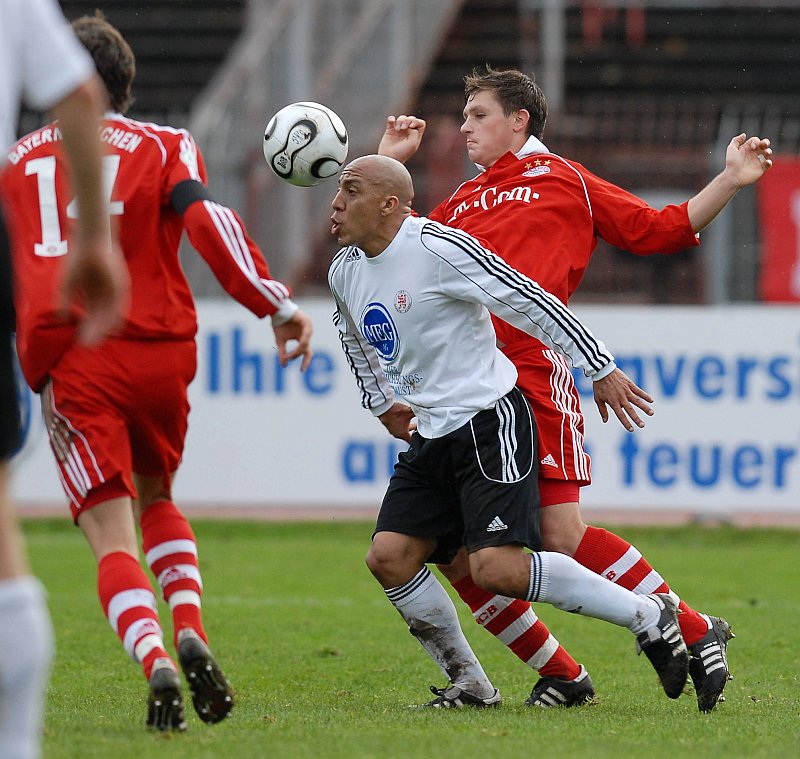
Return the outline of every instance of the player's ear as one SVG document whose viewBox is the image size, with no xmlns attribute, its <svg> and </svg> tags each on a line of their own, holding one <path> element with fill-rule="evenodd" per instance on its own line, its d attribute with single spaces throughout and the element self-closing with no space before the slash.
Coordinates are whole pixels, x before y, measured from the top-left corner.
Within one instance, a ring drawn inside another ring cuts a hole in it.
<svg viewBox="0 0 800 759">
<path fill-rule="evenodd" d="M 530 121 L 530 112 L 526 109 L 522 108 L 517 110 L 514 115 L 514 127 L 516 131 L 522 131 L 527 129 L 528 124 Z"/>
<path fill-rule="evenodd" d="M 387 216 L 392 214 L 396 210 L 400 203 L 399 198 L 393 195 L 384 197 L 381 206 L 381 211 L 382 215 Z"/>
</svg>

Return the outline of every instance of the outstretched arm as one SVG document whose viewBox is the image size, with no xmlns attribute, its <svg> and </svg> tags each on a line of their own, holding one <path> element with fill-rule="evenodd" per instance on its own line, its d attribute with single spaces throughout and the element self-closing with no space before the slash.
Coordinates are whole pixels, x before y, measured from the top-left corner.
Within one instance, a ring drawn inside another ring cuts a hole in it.
<svg viewBox="0 0 800 759">
<path fill-rule="evenodd" d="M 440 268 L 440 287 L 454 298 L 482 304 L 498 317 L 533 336 L 563 355 L 593 381 L 596 405 L 604 422 L 609 419 L 608 407 L 628 431 L 644 426 L 637 409 L 648 415 L 653 413 L 649 405 L 654 399 L 635 384 L 619 369 L 603 343 L 556 297 L 542 289 L 539 284 L 517 271 L 465 233 L 430 222 L 424 227 L 422 239 L 427 248 L 442 261 L 448 262 Z"/>
<path fill-rule="evenodd" d="M 297 305 L 292 302 L 289 288 L 271 276 L 267 263 L 259 247 L 249 235 L 242 220 L 236 211 L 215 201 L 208 189 L 198 178 L 185 178 L 187 172 L 183 161 L 176 161 L 177 181 L 170 191 L 170 202 L 175 211 L 181 215 L 189 241 L 209 265 L 217 280 L 232 297 L 259 317 L 273 316 L 273 327 L 289 322 L 297 311 Z M 289 339 L 304 339 L 303 325 L 298 322 L 289 327 L 298 334 L 288 334 L 286 330 L 276 332 L 276 339 Z M 184 132 L 182 150 L 187 151 L 195 147 L 189 132 Z M 308 343 L 298 346 L 300 355 L 304 355 L 310 360 Z M 291 358 L 288 353 L 281 360 Z"/>
<path fill-rule="evenodd" d="M 595 381 L 612 373 L 616 367 L 613 356 L 567 306 L 533 280 L 516 270 L 470 235 L 434 222 L 423 225 L 422 244 L 438 259 L 439 286 L 444 293 L 456 299 L 481 304 L 497 317 L 543 342 L 567 358 L 573 366 Z"/>
<path fill-rule="evenodd" d="M 747 138 L 745 134 L 740 134 L 732 139 L 726 150 L 726 162 L 724 170 L 695 196 L 688 201 L 687 210 L 691 226 L 696 233 L 707 227 L 740 189 L 757 181 L 772 165 L 770 141 L 755 136 Z"/>
<path fill-rule="evenodd" d="M 417 152 L 426 128 L 426 121 L 413 116 L 402 115 L 397 117 L 393 116 L 387 117 L 387 126 L 378 148 L 378 154 L 390 157 L 404 163 L 408 160 Z"/>
</svg>

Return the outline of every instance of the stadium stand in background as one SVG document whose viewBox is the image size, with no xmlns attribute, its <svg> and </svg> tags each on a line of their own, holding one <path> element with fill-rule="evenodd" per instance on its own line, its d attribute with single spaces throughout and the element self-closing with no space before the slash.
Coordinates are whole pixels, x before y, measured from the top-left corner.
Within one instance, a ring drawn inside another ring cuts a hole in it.
<svg viewBox="0 0 800 759">
<path fill-rule="evenodd" d="M 134 86 L 136 100 L 130 112 L 133 118 L 186 127 L 192 106 L 231 52 L 236 41 L 243 33 L 246 23 L 248 0 L 61 0 L 60 5 L 69 20 L 101 10 L 109 21 L 118 28 L 129 42 L 136 56 L 137 74 Z"/>
<path fill-rule="evenodd" d="M 332 246 L 326 229 L 332 185 L 300 190 L 272 177 L 261 156 L 261 134 L 270 114 L 294 100 L 318 100 L 336 109 L 350 128 L 351 157 L 375 150 L 387 113 L 416 112 L 430 122 L 425 144 L 410 166 L 416 178 L 419 211 L 428 209 L 471 172 L 458 131 L 462 76 L 476 65 L 515 66 L 535 73 L 552 107 L 544 142 L 554 151 L 579 161 L 599 175 L 628 188 L 656 205 L 683 200 L 700 188 L 722 166 L 725 144 L 739 130 L 769 136 L 778 154 L 800 154 L 800 46 L 800 6 L 793 0 L 618 1 L 534 0 L 153 0 L 149 2 L 64 0 L 61 4 L 68 19 L 100 8 L 131 42 L 140 66 L 132 116 L 190 127 L 207 158 L 214 195 L 240 210 L 258 242 L 269 249 L 276 275 L 288 280 L 301 295 L 323 293 Z M 620 254 L 602 242 L 575 301 L 650 303 L 710 303 L 757 300 L 759 238 L 754 192 L 742 193 L 704 235 L 704 248 L 676 257 L 639 258 Z M 185 256 L 187 271 L 198 295 L 217 294 L 213 279 L 197 256 Z"/>
</svg>

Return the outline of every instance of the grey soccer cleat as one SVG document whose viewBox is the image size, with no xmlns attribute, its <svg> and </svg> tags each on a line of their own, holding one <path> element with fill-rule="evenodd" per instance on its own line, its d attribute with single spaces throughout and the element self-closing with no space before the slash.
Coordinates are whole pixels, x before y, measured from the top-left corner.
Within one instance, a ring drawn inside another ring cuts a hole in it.
<svg viewBox="0 0 800 759">
<path fill-rule="evenodd" d="M 636 637 L 638 652 L 644 652 L 656 671 L 666 694 L 673 699 L 677 699 L 683 691 L 688 677 L 689 661 L 688 652 L 677 621 L 678 608 L 673 599 L 667 594 L 655 593 L 647 596 L 655 601 L 661 610 L 657 624 L 647 629 Z"/>
<path fill-rule="evenodd" d="M 191 691 L 193 705 L 200 719 L 207 724 L 215 724 L 226 718 L 234 704 L 232 688 L 207 645 L 193 629 L 185 628 L 178 633 L 178 659 Z"/>
<path fill-rule="evenodd" d="M 525 703 L 526 705 L 544 708 L 579 706 L 591 702 L 595 694 L 592 681 L 584 666 L 580 664 L 580 674 L 572 680 L 567 680 L 546 676 L 539 679 Z"/>
<path fill-rule="evenodd" d="M 168 659 L 161 658 L 156 660 L 149 681 L 149 686 L 147 726 L 162 731 L 186 731 L 186 726 L 184 711 L 184 704 L 182 696 L 179 677 L 173 665 Z"/>
<path fill-rule="evenodd" d="M 717 617 L 709 616 L 711 627 L 705 636 L 699 641 L 689 646 L 690 657 L 689 672 L 697 694 L 698 708 L 705 713 L 712 711 L 717 703 L 724 700 L 723 691 L 728 681 L 732 679 L 727 662 L 727 642 L 735 636 L 729 624 L 723 619 Z"/>
<path fill-rule="evenodd" d="M 430 690 L 437 697 L 422 706 L 426 708 L 432 708 L 443 709 L 468 707 L 477 708 L 498 707 L 502 701 L 499 691 L 495 689 L 492 695 L 487 698 L 480 698 L 469 693 L 454 685 L 441 689 L 430 685 Z"/>
</svg>

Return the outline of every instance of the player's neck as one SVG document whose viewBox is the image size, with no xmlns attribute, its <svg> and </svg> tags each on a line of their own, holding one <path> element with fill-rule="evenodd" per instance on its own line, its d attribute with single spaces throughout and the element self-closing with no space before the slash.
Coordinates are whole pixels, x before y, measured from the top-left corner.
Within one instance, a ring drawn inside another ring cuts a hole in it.
<svg viewBox="0 0 800 759">
<path fill-rule="evenodd" d="M 389 247 L 396 237 L 403 223 L 409 214 L 406 214 L 401 217 L 397 216 L 387 219 L 380 229 L 376 229 L 374 234 L 368 239 L 359 244 L 358 247 L 364 252 L 367 257 L 372 258 L 377 257 Z"/>
</svg>

